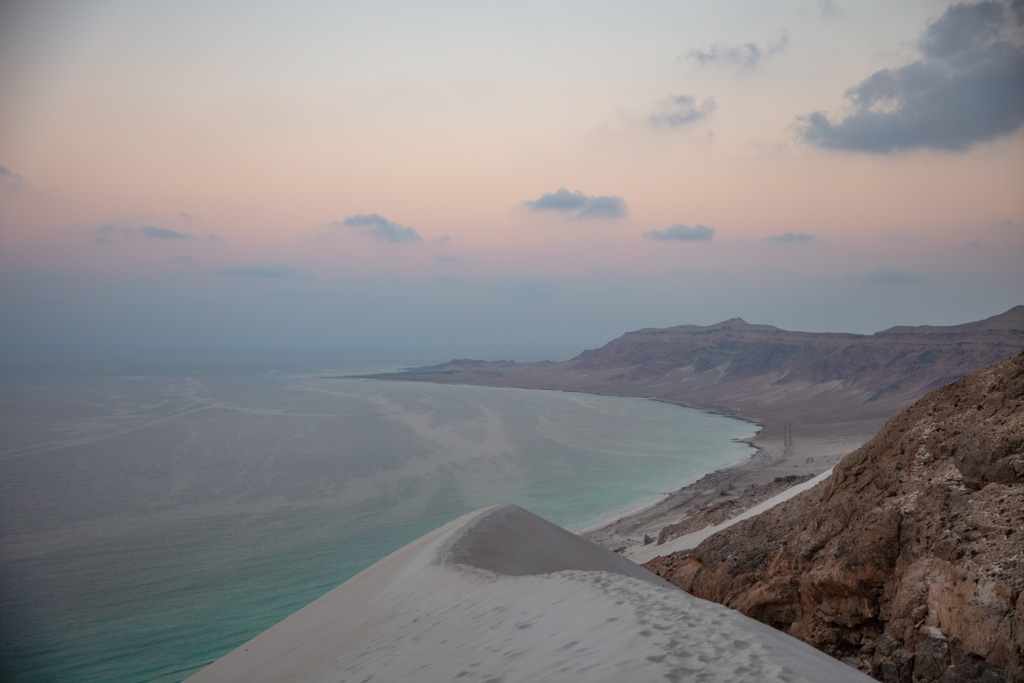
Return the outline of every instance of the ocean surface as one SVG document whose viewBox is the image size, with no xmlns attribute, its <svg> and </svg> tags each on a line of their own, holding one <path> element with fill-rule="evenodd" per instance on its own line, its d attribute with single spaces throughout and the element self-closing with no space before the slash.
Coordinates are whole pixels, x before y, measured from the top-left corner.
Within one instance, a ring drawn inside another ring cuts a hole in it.
<svg viewBox="0 0 1024 683">
<path fill-rule="evenodd" d="M 332 379 L 346 368 L 287 370 L 251 366 L 177 373 L 14 374 L 0 378 L 0 681 L 179 681 L 413 539 L 468 511 L 503 502 L 514 502 L 562 526 L 577 531 L 656 500 L 676 486 L 751 455 L 751 447 L 737 441 L 755 434 L 754 425 L 660 402 L 558 392 Z"/>
</svg>

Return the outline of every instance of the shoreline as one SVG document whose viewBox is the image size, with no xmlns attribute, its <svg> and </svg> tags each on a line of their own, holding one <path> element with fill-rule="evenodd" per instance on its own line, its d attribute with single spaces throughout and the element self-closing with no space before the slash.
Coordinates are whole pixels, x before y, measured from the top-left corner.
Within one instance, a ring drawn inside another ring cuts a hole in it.
<svg viewBox="0 0 1024 683">
<path fill-rule="evenodd" d="M 353 376 L 328 376 L 323 379 L 357 379 L 366 381 L 413 382 L 538 390 L 656 401 L 746 422 L 756 428 L 756 434 L 735 441 L 753 446 L 755 453 L 731 465 L 715 470 L 689 482 L 678 483 L 657 501 L 611 517 L 578 531 L 576 535 L 616 552 L 623 553 L 634 547 L 654 544 L 725 522 L 789 488 L 821 474 L 873 437 L 886 421 L 849 414 L 811 421 L 796 420 L 763 412 L 763 407 L 737 401 L 731 406 L 696 404 L 654 396 L 547 386 L 497 385 L 485 382 L 457 381 L 435 381 L 397 377 L 357 375 Z"/>
<path fill-rule="evenodd" d="M 831 469 L 844 457 L 874 436 L 879 426 L 855 423 L 818 424 L 794 429 L 787 419 L 780 425 L 777 420 L 736 415 L 734 411 L 720 411 L 663 399 L 651 399 L 745 421 L 762 427 L 754 436 L 738 440 L 754 447 L 755 451 L 751 456 L 730 466 L 718 469 L 671 491 L 655 503 L 578 532 L 580 536 L 616 552 L 629 556 L 639 548 L 655 548 L 663 542 L 666 546 L 664 554 L 671 553 L 671 540 L 709 527 L 722 525 L 760 504 Z"/>
</svg>

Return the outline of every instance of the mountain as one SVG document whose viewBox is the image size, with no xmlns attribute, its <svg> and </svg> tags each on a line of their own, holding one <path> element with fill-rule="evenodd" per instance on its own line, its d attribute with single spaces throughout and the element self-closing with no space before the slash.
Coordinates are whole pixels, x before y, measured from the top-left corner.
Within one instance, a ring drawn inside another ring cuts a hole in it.
<svg viewBox="0 0 1024 683">
<path fill-rule="evenodd" d="M 858 666 L 881 681 L 1024 681 L 1024 356 L 1023 352 L 934 391 L 890 419 L 876 437 L 841 461 L 830 480 L 759 516 L 717 534 L 693 550 L 650 561 L 645 566 L 694 595 L 729 606 Z M 896 329 L 882 335 L 917 335 L 919 331 Z M 949 335 L 947 327 L 933 334 Z"/>
<path fill-rule="evenodd" d="M 862 432 L 873 433 L 886 418 L 932 389 L 1024 349 L 1024 305 L 981 321 L 954 326 L 895 327 L 871 335 L 793 332 L 766 325 L 757 325 L 735 318 L 710 326 L 685 325 L 664 329 L 640 329 L 564 362 L 519 363 L 461 360 L 378 377 L 404 380 L 570 390 L 613 395 L 653 397 L 759 421 L 767 427 L 761 436 L 780 436 L 788 428 L 812 429 L 817 425 L 853 424 Z"/>
</svg>

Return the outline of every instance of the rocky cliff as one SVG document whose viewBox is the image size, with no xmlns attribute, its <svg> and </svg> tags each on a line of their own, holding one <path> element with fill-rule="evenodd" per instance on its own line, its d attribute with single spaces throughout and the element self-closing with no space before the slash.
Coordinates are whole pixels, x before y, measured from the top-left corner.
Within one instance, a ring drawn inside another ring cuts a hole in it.
<svg viewBox="0 0 1024 683">
<path fill-rule="evenodd" d="M 459 361 L 389 375 L 394 379 L 571 390 L 625 396 L 649 396 L 759 421 L 780 438 L 787 420 L 805 433 L 808 426 L 860 421 L 872 434 L 886 418 L 934 388 L 1024 349 L 1024 305 L 1004 313 L 978 322 L 946 327 L 895 327 L 872 335 L 790 332 L 768 325 L 755 325 L 736 318 L 711 326 L 684 325 L 665 329 L 645 329 L 626 334 L 600 348 L 586 351 L 570 361 L 534 363 Z"/>
<path fill-rule="evenodd" d="M 768 512 L 714 536 L 694 550 L 649 562 L 646 567 L 695 595 L 727 605 L 856 665 L 881 681 L 1024 681 L 1024 352 L 937 389 L 889 420 L 875 438 L 843 459 L 830 480 Z"/>
</svg>

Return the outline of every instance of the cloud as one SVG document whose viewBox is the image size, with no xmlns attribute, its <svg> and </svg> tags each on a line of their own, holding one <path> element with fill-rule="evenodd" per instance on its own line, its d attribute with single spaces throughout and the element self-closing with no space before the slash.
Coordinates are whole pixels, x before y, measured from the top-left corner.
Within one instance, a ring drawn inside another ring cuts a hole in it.
<svg viewBox="0 0 1024 683">
<path fill-rule="evenodd" d="M 143 226 L 140 230 L 147 238 L 176 240 L 179 239 L 190 239 L 195 237 L 194 235 L 166 228 L 154 226 Z"/>
<path fill-rule="evenodd" d="M 815 235 L 807 233 L 801 233 L 788 232 L 786 233 L 780 234 L 767 237 L 766 240 L 775 243 L 791 243 L 810 242 L 815 241 L 816 237 Z"/>
<path fill-rule="evenodd" d="M 216 271 L 220 275 L 237 277 L 258 278 L 279 278 L 292 277 L 298 275 L 299 271 L 285 264 L 262 264 L 258 265 L 227 266 Z"/>
<path fill-rule="evenodd" d="M 527 208 L 533 211 L 546 211 L 575 212 L 578 219 L 589 218 L 619 218 L 628 215 L 628 207 L 626 203 L 621 197 L 613 196 L 590 196 L 578 191 L 570 192 L 563 187 L 554 192 L 545 194 L 535 200 L 528 200 L 523 203 Z"/>
<path fill-rule="evenodd" d="M 116 226 L 109 224 L 103 224 L 94 231 L 97 236 L 94 240 L 96 244 L 112 244 L 120 240 L 131 240 L 135 238 L 136 234 L 136 229 L 130 226 Z"/>
<path fill-rule="evenodd" d="M 929 149 L 962 152 L 974 145 L 1016 132 L 1024 123 L 1024 45 L 1019 37 L 1024 24 L 1024 3 L 1014 0 L 1014 5 L 988 0 L 975 4 L 954 4 L 938 19 L 926 27 L 917 46 L 922 58 L 906 66 L 878 71 L 845 92 L 851 111 L 835 123 L 821 110 L 798 119 L 802 139 L 823 148 L 884 154 L 915 149 Z"/>
<path fill-rule="evenodd" d="M 971 241 L 962 245 L 962 248 L 966 250 L 977 250 L 981 248 L 980 242 L 976 241 Z"/>
<path fill-rule="evenodd" d="M 860 281 L 865 284 L 876 285 L 882 285 L 891 284 L 904 285 L 917 284 L 923 282 L 925 278 L 914 272 L 903 268 L 888 266 L 882 266 L 863 273 L 859 277 Z"/>
<path fill-rule="evenodd" d="M 698 107 L 695 96 L 689 95 L 673 96 L 662 105 L 662 112 L 650 116 L 649 120 L 652 125 L 659 126 L 677 127 L 702 120 L 714 111 L 716 105 L 713 98 L 708 98 Z"/>
<path fill-rule="evenodd" d="M 764 47 L 752 42 L 737 46 L 725 46 L 717 45 L 707 49 L 691 49 L 687 54 L 687 59 L 694 61 L 701 65 L 720 63 L 739 67 L 742 71 L 751 71 L 759 67 L 764 60 L 784 51 L 788 44 L 788 38 L 784 33 L 773 43 Z"/>
<path fill-rule="evenodd" d="M 375 237 L 379 240 L 390 243 L 400 243 L 418 241 L 422 239 L 418 232 L 413 228 L 401 225 L 388 220 L 377 213 L 370 214 L 360 214 L 347 217 L 340 224 L 336 222 L 334 225 L 339 225 L 355 228 L 359 228 L 358 232 Z"/>
<path fill-rule="evenodd" d="M 645 237 L 656 240 L 701 241 L 709 241 L 713 239 L 715 230 L 705 225 L 697 225 L 693 227 L 682 224 L 675 224 L 661 231 L 656 230 L 645 233 Z"/>
<path fill-rule="evenodd" d="M 117 242 L 130 241 L 141 235 L 145 239 L 162 240 L 182 240 L 197 239 L 196 235 L 158 226 L 150 225 L 135 227 L 128 225 L 104 224 L 95 230 L 95 244 L 112 244 Z"/>
<path fill-rule="evenodd" d="M 440 254 L 435 257 L 436 262 L 446 263 L 457 262 L 461 260 L 457 257 L 452 256 L 448 255 Z"/>
<path fill-rule="evenodd" d="M 0 178 L 15 180 L 19 180 L 23 179 L 21 175 L 13 172 L 6 167 L 0 165 Z"/>
</svg>

